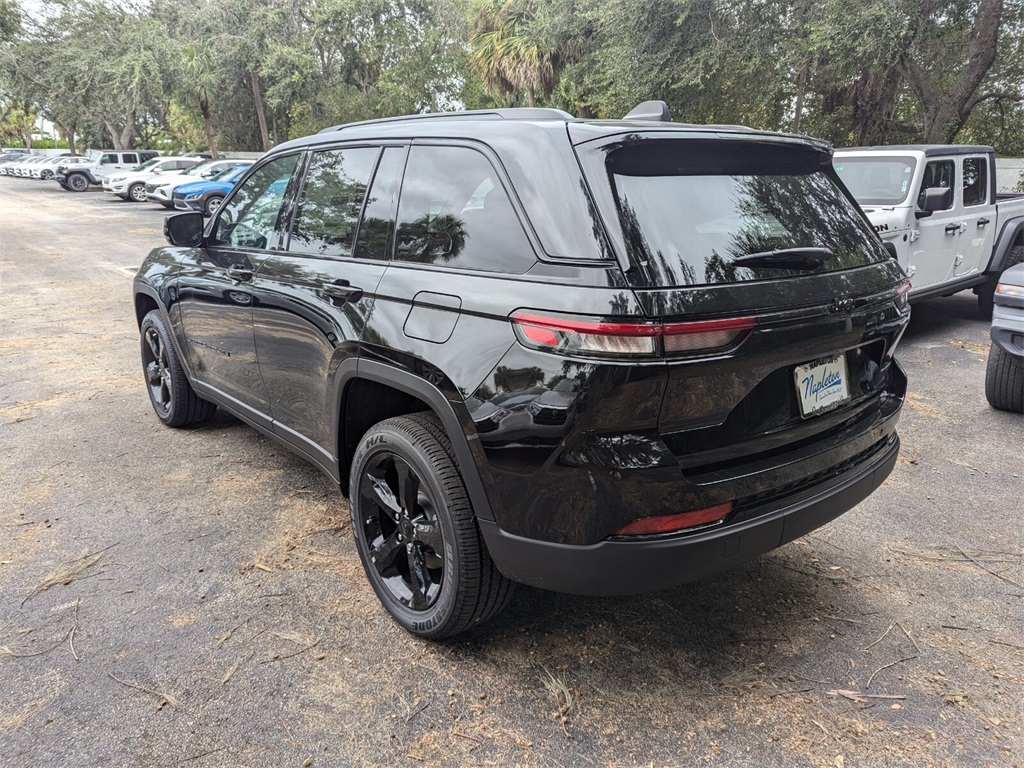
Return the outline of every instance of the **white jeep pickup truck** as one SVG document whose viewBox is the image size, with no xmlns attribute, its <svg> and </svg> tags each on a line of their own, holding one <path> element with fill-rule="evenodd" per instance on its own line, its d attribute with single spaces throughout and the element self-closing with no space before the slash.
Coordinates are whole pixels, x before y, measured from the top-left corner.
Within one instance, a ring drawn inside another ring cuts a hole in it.
<svg viewBox="0 0 1024 768">
<path fill-rule="evenodd" d="M 984 317 L 992 317 L 993 293 L 1000 274 L 1010 266 L 1024 261 L 1024 194 L 997 194 L 993 147 L 960 145 L 912 145 L 852 148 L 835 150 L 833 162 L 836 170 L 884 242 L 893 244 L 898 261 L 911 280 L 910 301 L 949 295 L 970 288 L 977 294 L 980 309 Z"/>
</svg>

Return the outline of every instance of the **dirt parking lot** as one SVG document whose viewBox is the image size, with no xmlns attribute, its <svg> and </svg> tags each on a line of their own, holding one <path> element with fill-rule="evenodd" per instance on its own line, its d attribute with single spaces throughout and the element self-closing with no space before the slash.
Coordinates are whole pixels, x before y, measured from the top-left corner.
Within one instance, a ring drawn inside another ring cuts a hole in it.
<svg viewBox="0 0 1024 768">
<path fill-rule="evenodd" d="M 836 522 L 739 570 L 673 591 L 625 599 L 580 598 L 525 589 L 499 619 L 471 634 L 440 645 L 412 638 L 390 622 L 365 580 L 352 542 L 346 502 L 317 471 L 226 414 L 193 430 L 168 430 L 153 415 L 142 381 L 130 292 L 132 274 L 146 252 L 162 242 L 163 209 L 93 192 L 73 195 L 50 183 L 0 177 L 0 766 L 463 766 L 1024 766 L 1024 419 L 990 409 L 983 395 L 988 332 L 969 293 L 917 306 L 899 354 L 912 383 L 901 424 L 903 450 L 895 472 L 875 495 Z"/>
</svg>

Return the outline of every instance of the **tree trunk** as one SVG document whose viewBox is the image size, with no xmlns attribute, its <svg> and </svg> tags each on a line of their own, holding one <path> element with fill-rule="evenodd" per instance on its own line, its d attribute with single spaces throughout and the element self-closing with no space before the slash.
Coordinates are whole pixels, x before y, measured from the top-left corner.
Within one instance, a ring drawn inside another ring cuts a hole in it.
<svg viewBox="0 0 1024 768">
<path fill-rule="evenodd" d="M 796 87 L 796 98 L 794 110 L 794 117 L 792 130 L 795 134 L 800 132 L 803 113 L 804 102 L 808 76 L 808 67 L 806 64 L 801 70 Z"/>
<path fill-rule="evenodd" d="M 132 110 L 127 114 L 125 125 L 120 136 L 120 149 L 133 149 L 134 137 L 136 122 L 136 111 Z"/>
<path fill-rule="evenodd" d="M 528 106 L 532 108 L 536 107 L 535 88 L 532 84 L 527 86 L 527 96 Z"/>
<path fill-rule="evenodd" d="M 969 37 L 969 57 L 966 65 L 952 85 L 946 91 L 941 88 L 940 73 L 935 75 L 926 72 L 907 55 L 901 62 L 908 82 L 920 101 L 924 120 L 924 142 L 929 143 L 951 143 L 969 117 L 975 105 L 974 96 L 995 60 L 999 35 L 999 28 L 1004 0 L 980 0 L 976 21 Z"/>
<path fill-rule="evenodd" d="M 69 124 L 65 133 L 65 138 L 67 139 L 69 152 L 73 154 L 77 154 L 76 143 L 76 135 L 77 120 L 73 120 Z"/>
<path fill-rule="evenodd" d="M 219 155 L 217 151 L 216 138 L 213 122 L 212 111 L 207 101 L 200 101 L 200 107 L 204 120 L 204 130 L 212 158 L 219 159 Z"/>
<path fill-rule="evenodd" d="M 254 67 L 250 72 L 253 96 L 255 106 L 260 130 L 263 151 L 268 151 L 272 146 L 269 135 L 260 85 L 258 75 Z"/>
<path fill-rule="evenodd" d="M 105 117 L 100 117 L 105 126 L 110 136 L 115 150 L 119 150 L 124 149 L 121 143 L 121 139 L 120 134 L 114 125 Z"/>
</svg>

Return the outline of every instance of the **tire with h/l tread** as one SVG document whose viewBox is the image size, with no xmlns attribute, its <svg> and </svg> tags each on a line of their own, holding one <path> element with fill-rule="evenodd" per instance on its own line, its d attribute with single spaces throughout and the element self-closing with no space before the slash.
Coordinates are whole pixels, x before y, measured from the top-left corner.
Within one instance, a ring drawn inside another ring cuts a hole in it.
<svg viewBox="0 0 1024 768">
<path fill-rule="evenodd" d="M 450 637 L 486 621 L 501 611 L 512 597 L 514 585 L 496 569 L 486 549 L 448 437 L 435 413 L 424 412 L 388 419 L 375 425 L 363 436 L 353 458 L 350 479 L 350 504 L 356 545 L 367 577 L 381 602 L 397 622 L 410 633 L 432 639 Z"/>
<path fill-rule="evenodd" d="M 151 403 L 159 419 L 167 426 L 182 427 L 201 422 L 209 418 L 217 408 L 214 404 L 199 397 L 192 388 L 178 357 L 163 319 L 158 310 L 152 310 L 144 317 L 140 327 L 140 339 L 143 370 Z"/>
</svg>

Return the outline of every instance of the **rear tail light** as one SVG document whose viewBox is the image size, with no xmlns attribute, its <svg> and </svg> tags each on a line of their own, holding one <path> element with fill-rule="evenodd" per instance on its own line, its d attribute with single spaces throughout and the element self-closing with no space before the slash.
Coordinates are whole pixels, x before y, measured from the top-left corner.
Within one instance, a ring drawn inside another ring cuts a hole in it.
<svg viewBox="0 0 1024 768">
<path fill-rule="evenodd" d="M 528 311 L 517 311 L 510 316 L 519 341 L 528 348 L 569 355 L 627 358 L 656 358 L 666 354 L 688 354 L 724 350 L 735 345 L 745 333 L 756 326 L 755 318 L 736 318 L 667 324 L 647 321 L 609 322 L 592 318 L 536 314 Z"/>
<path fill-rule="evenodd" d="M 615 531 L 613 535 L 622 536 L 655 535 L 671 533 L 719 522 L 727 516 L 732 510 L 732 503 L 729 502 L 704 509 L 675 514 L 642 518 L 638 519 Z"/>
<path fill-rule="evenodd" d="M 911 286 L 910 280 L 903 280 L 897 287 L 897 293 L 895 299 L 895 303 L 899 311 L 904 312 L 909 306 L 909 293 Z"/>
</svg>

